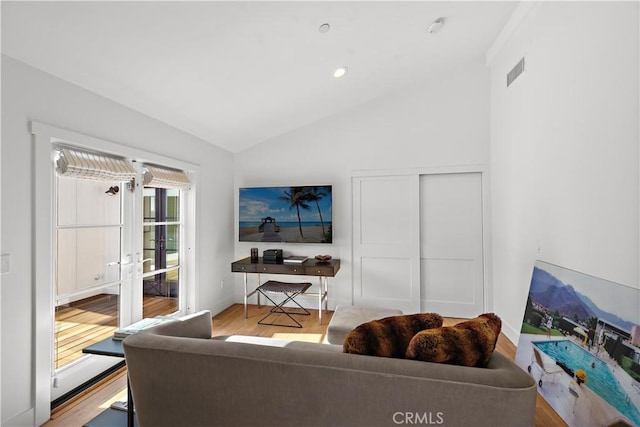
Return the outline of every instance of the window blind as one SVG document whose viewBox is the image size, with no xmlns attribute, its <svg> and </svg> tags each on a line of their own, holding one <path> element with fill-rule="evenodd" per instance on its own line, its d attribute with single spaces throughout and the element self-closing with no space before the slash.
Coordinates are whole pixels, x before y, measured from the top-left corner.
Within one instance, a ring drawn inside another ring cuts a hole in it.
<svg viewBox="0 0 640 427">
<path fill-rule="evenodd" d="M 100 154 L 84 152 L 73 149 L 65 148 L 60 148 L 56 168 L 59 174 L 66 177 L 81 179 L 88 179 L 106 181 L 129 181 L 135 178 L 136 173 L 133 167 L 129 161 L 123 159 Z"/>
<path fill-rule="evenodd" d="M 145 169 L 143 182 L 144 186 L 163 188 L 172 188 L 183 189 L 190 186 L 190 182 L 186 172 L 154 165 L 144 164 Z"/>
</svg>

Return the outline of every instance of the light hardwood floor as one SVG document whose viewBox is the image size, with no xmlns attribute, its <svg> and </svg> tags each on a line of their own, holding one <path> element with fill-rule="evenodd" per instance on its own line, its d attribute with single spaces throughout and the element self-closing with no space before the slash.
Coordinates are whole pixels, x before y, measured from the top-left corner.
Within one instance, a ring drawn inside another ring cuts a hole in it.
<svg viewBox="0 0 640 427">
<path fill-rule="evenodd" d="M 214 335 L 229 335 L 236 334 L 286 338 L 319 342 L 323 340 L 327 325 L 333 313 L 323 313 L 323 320 L 322 325 L 318 325 L 317 310 L 310 310 L 311 316 L 296 316 L 304 328 L 300 329 L 274 326 L 257 325 L 257 321 L 265 316 L 270 307 L 264 307 L 250 306 L 248 319 L 244 320 L 244 307 L 240 304 L 235 304 L 212 318 L 212 329 Z M 44 424 L 45 427 L 72 427 L 81 426 L 110 405 L 113 401 L 126 399 L 126 368 L 123 368 L 79 396 L 54 410 L 50 421 Z M 562 426 L 566 425 L 550 406 L 538 395 L 535 424 L 536 427 Z M 515 357 L 516 348 L 502 333 L 497 343 L 497 350 L 511 359 Z M 453 325 L 462 319 L 447 318 L 444 325 Z"/>
<path fill-rule="evenodd" d="M 54 363 L 57 369 L 83 356 L 82 349 L 94 343 L 110 337 L 117 328 L 118 318 L 118 295 L 101 294 L 74 302 L 56 307 L 55 314 L 55 342 Z M 143 309 L 144 317 L 154 317 L 158 315 L 166 315 L 177 311 L 177 299 L 165 297 L 144 295 L 143 300 Z"/>
</svg>

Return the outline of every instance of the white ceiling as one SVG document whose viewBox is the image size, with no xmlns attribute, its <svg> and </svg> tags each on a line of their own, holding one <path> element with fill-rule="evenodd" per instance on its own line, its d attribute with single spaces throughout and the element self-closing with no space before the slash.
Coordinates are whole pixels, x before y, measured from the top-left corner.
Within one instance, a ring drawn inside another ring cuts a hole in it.
<svg viewBox="0 0 640 427">
<path fill-rule="evenodd" d="M 483 55 L 503 27 L 516 6 L 514 1 L 488 2 L 483 1 L 339 2 L 318 1 L 196 2 L 10 2 L 2 1 L 2 52 L 7 55 L 132 108 L 233 152 L 237 152 L 269 139 L 416 82 Z M 441 16 L 446 23 L 439 32 L 429 35 L 426 30 L 429 24 Z M 334 68 L 342 65 L 349 67 L 348 75 L 338 81 L 331 76 Z M 317 30 L 323 22 L 331 25 L 330 31 L 323 34 Z"/>
</svg>

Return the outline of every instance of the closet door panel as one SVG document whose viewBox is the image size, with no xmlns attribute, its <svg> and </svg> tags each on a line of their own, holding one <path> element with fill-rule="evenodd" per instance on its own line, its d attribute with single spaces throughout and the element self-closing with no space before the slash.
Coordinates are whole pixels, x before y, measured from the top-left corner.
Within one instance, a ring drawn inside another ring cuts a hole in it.
<svg viewBox="0 0 640 427">
<path fill-rule="evenodd" d="M 421 277 L 421 306 L 423 311 L 435 311 L 450 317 L 474 317 L 483 311 L 484 303 L 483 234 L 482 179 L 481 173 L 454 173 L 444 174 L 422 175 L 420 179 Z"/>
<path fill-rule="evenodd" d="M 402 310 L 406 313 L 418 312 L 420 308 L 419 240 L 418 191 L 418 176 L 384 176 L 354 178 L 353 183 L 354 209 L 354 305 L 394 308 Z"/>
</svg>

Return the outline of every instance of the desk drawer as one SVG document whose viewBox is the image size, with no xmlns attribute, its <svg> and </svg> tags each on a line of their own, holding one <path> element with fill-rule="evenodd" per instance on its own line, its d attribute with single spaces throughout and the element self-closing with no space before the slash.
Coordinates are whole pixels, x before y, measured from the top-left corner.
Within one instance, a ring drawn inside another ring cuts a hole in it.
<svg viewBox="0 0 640 427">
<path fill-rule="evenodd" d="M 261 273 L 282 274 L 304 274 L 304 268 L 300 266 L 291 265 L 285 264 L 268 264 L 270 265 L 260 264 L 255 272 Z"/>
<path fill-rule="evenodd" d="M 322 276 L 333 277 L 336 271 L 333 265 L 315 265 L 313 266 L 309 266 L 305 268 L 305 274 L 313 276 Z"/>
<path fill-rule="evenodd" d="M 256 269 L 257 265 L 257 264 L 234 263 L 233 263 L 232 264 L 232 272 L 240 272 L 253 273 L 257 271 Z"/>
</svg>

